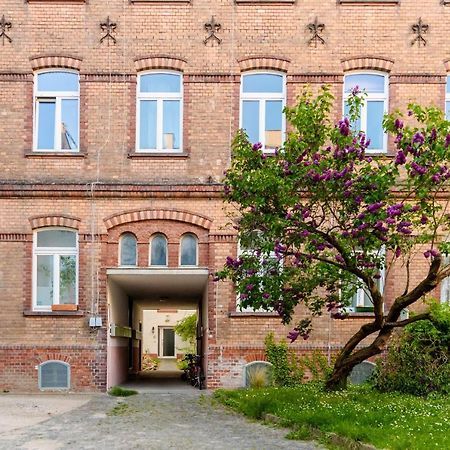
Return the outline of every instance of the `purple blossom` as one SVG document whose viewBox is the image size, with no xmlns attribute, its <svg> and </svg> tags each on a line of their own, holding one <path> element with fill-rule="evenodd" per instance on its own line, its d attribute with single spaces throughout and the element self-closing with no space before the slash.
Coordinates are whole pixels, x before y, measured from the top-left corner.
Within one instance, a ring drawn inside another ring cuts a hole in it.
<svg viewBox="0 0 450 450">
<path fill-rule="evenodd" d="M 252 148 L 254 151 L 258 151 L 262 149 L 262 144 L 260 142 L 256 142 L 258 143 L 253 144 Z"/>
<path fill-rule="evenodd" d="M 299 338 L 300 333 L 298 329 L 294 328 L 294 329 L 288 332 L 287 338 L 291 340 L 291 344 L 292 343 L 297 340 L 298 336 Z"/>
<path fill-rule="evenodd" d="M 412 162 L 411 166 L 413 171 L 414 171 L 413 174 L 415 173 L 419 175 L 423 175 L 426 174 L 428 169 L 427 168 L 420 165 L 415 162 Z"/>
<path fill-rule="evenodd" d="M 374 202 L 376 203 L 369 204 L 367 207 L 367 211 L 370 213 L 374 213 L 380 209 L 380 208 L 384 206 L 384 203 L 382 202 Z"/>
<path fill-rule="evenodd" d="M 421 224 L 426 225 L 424 224 L 428 223 L 428 218 L 424 215 L 423 214 L 420 220 Z"/>
<path fill-rule="evenodd" d="M 447 134 L 445 141 L 445 148 L 448 148 L 450 144 L 450 134 Z"/>
<path fill-rule="evenodd" d="M 425 140 L 423 134 L 419 132 L 417 132 L 413 137 L 412 143 L 419 143 L 417 144 L 421 145 L 423 144 Z"/>
<path fill-rule="evenodd" d="M 270 294 L 268 293 L 263 293 L 262 296 L 264 299 L 268 299 L 270 298 Z"/>
<path fill-rule="evenodd" d="M 398 165 L 402 165 L 406 163 L 406 156 L 402 150 L 400 150 L 397 154 L 395 160 L 395 164 Z"/>
<path fill-rule="evenodd" d="M 349 121 L 347 117 L 346 116 L 343 120 L 339 121 L 338 127 L 341 134 L 341 135 L 346 136 L 348 136 L 350 133 L 350 125 Z"/>
<path fill-rule="evenodd" d="M 401 215 L 404 205 L 401 203 L 397 203 L 387 208 L 387 213 L 388 217 L 393 217 Z"/>
<path fill-rule="evenodd" d="M 351 94 L 354 96 L 358 96 L 357 95 L 362 92 L 361 91 L 358 85 L 357 85 L 351 90 Z"/>
<path fill-rule="evenodd" d="M 398 118 L 397 118 L 394 123 L 394 127 L 398 130 L 403 128 L 404 125 L 402 121 Z"/>
<path fill-rule="evenodd" d="M 436 141 L 437 137 L 437 132 L 435 128 L 433 128 L 431 132 L 430 139 L 431 143 L 432 142 Z"/>
<path fill-rule="evenodd" d="M 431 180 L 435 183 L 439 183 L 441 179 L 441 175 L 437 173 L 438 174 L 434 174 L 431 178 Z"/>
<path fill-rule="evenodd" d="M 345 262 L 343 257 L 339 254 L 338 253 L 335 257 L 336 261 L 340 262 L 338 263 L 343 263 Z"/>
<path fill-rule="evenodd" d="M 250 292 L 251 291 L 254 289 L 255 285 L 251 283 L 247 284 L 245 289 Z"/>
<path fill-rule="evenodd" d="M 396 258 L 399 258 L 401 254 L 401 248 L 399 247 L 397 247 L 395 251 L 395 254 Z"/>
</svg>

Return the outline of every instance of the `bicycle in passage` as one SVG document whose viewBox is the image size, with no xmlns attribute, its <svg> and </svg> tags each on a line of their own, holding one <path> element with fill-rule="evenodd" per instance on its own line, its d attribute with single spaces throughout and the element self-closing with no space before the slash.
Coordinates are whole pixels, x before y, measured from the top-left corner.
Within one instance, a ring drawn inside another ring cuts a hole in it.
<svg viewBox="0 0 450 450">
<path fill-rule="evenodd" d="M 201 391 L 204 387 L 204 381 L 205 377 L 203 371 L 201 363 L 201 359 L 200 355 L 190 354 L 186 354 L 183 360 L 187 362 L 187 365 L 183 372 L 182 377 L 185 381 L 189 382 L 193 386 L 199 388 Z"/>
</svg>

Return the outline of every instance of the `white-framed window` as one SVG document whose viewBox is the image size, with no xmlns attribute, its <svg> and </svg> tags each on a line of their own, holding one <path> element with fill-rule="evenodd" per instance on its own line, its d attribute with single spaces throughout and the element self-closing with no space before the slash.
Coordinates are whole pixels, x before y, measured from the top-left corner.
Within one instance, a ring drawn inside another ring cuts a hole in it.
<svg viewBox="0 0 450 450">
<path fill-rule="evenodd" d="M 375 152 L 387 152 L 387 134 L 384 133 L 382 123 L 384 115 L 388 112 L 388 77 L 385 73 L 370 71 L 364 72 L 357 72 L 346 74 L 344 81 L 344 103 L 343 108 L 345 117 L 350 113 L 347 101 L 353 89 L 357 87 L 366 93 L 360 113 L 360 118 L 353 126 L 356 131 L 361 131 L 365 132 L 370 140 L 368 151 Z"/>
<path fill-rule="evenodd" d="M 450 304 L 450 277 L 448 277 L 441 281 L 441 293 L 440 297 L 441 303 L 446 303 Z M 446 265 L 450 264 L 450 255 L 448 255 L 444 257 L 444 264 Z"/>
<path fill-rule="evenodd" d="M 180 266 L 198 266 L 198 238 L 194 234 L 190 233 L 186 233 L 181 237 L 180 244 Z"/>
<path fill-rule="evenodd" d="M 263 150 L 270 152 L 282 145 L 285 137 L 285 115 L 282 113 L 286 103 L 286 79 L 283 73 L 277 72 L 257 71 L 243 74 L 241 79 L 240 106 L 240 128 L 245 130 L 251 143 L 261 143 Z"/>
<path fill-rule="evenodd" d="M 120 235 L 119 246 L 119 266 L 137 266 L 137 238 L 133 233 L 127 232 Z"/>
<path fill-rule="evenodd" d="M 59 69 L 36 72 L 34 80 L 34 143 L 33 147 L 35 151 L 79 151 L 79 74 L 73 71 Z"/>
<path fill-rule="evenodd" d="M 65 304 L 78 304 L 78 236 L 75 231 L 66 229 L 45 229 L 37 231 L 34 235 L 33 244 L 33 309 L 38 310 L 51 310 L 52 305 Z"/>
<path fill-rule="evenodd" d="M 138 76 L 137 91 L 137 139 L 136 152 L 182 152 L 182 147 L 183 89 L 181 73 L 172 71 L 145 72 Z"/>
<path fill-rule="evenodd" d="M 250 312 L 248 313 L 257 312 L 274 312 L 274 308 L 255 308 L 250 306 L 246 307 L 242 306 L 241 303 L 240 294 L 238 293 L 236 297 L 236 310 L 240 312 Z M 239 240 L 238 242 L 237 249 L 237 253 L 238 257 L 244 253 L 244 251 L 258 257 L 261 264 L 262 265 L 266 257 L 262 255 L 258 256 L 254 250 L 254 248 L 248 247 L 244 248 Z M 269 260 L 276 262 L 277 270 L 282 271 L 282 266 L 281 262 L 277 260 L 276 255 L 274 251 L 271 251 L 268 257 Z M 258 272 L 261 277 L 264 273 L 262 269 Z M 260 293 L 263 295 L 263 292 Z"/>
<path fill-rule="evenodd" d="M 445 115 L 447 120 L 450 120 L 450 76 L 447 76 L 446 88 L 445 103 Z"/>
<path fill-rule="evenodd" d="M 163 234 L 159 233 L 154 235 L 151 239 L 150 244 L 150 266 L 168 266 L 168 255 L 167 238 Z"/>
</svg>

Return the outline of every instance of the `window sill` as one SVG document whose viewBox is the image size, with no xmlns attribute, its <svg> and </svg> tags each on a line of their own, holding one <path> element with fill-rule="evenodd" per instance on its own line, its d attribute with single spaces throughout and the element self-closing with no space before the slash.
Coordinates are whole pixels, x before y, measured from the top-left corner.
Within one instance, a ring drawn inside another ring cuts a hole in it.
<svg viewBox="0 0 450 450">
<path fill-rule="evenodd" d="M 82 317 L 86 314 L 82 311 L 42 311 L 24 310 L 23 312 L 23 316 L 39 316 L 43 317 L 48 316 L 65 316 Z"/>
<path fill-rule="evenodd" d="M 57 151 L 53 152 L 41 151 L 30 151 L 28 150 L 24 152 L 25 158 L 55 158 L 62 157 L 66 158 L 70 157 L 75 158 L 86 158 L 88 153 L 81 151 L 75 152 Z"/>
<path fill-rule="evenodd" d="M 297 1 L 295 0 L 235 0 L 236 5 L 237 4 L 265 4 L 293 4 Z"/>
<path fill-rule="evenodd" d="M 395 5 L 400 4 L 400 0 L 338 0 L 338 4 L 348 5 L 352 4 L 367 5 Z"/>
<path fill-rule="evenodd" d="M 351 318 L 364 318 L 368 317 L 373 318 L 374 316 L 374 312 L 367 311 L 365 312 L 349 312 L 348 317 Z"/>
<path fill-rule="evenodd" d="M 186 158 L 184 159 L 189 158 L 189 153 L 185 152 L 138 152 L 132 151 L 134 152 L 129 152 L 127 156 L 131 159 L 136 158 L 182 158 L 180 159 Z"/>
<path fill-rule="evenodd" d="M 271 317 L 278 318 L 280 317 L 278 313 L 276 312 L 253 312 L 247 311 L 249 312 L 241 311 L 234 311 L 229 313 L 229 317 L 247 317 L 251 316 L 258 317 Z"/>
<path fill-rule="evenodd" d="M 187 3 L 187 4 L 191 3 L 191 0 L 129 0 L 129 3 L 133 4 L 136 3 L 165 3 L 163 4 L 170 3 Z"/>
</svg>

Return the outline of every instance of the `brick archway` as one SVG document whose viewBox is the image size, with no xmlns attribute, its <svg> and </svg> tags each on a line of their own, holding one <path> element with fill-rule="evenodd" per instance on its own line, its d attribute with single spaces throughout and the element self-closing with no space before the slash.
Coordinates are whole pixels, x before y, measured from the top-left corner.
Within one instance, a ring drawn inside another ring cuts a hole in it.
<svg viewBox="0 0 450 450">
<path fill-rule="evenodd" d="M 33 71 L 42 69 L 51 68 L 67 68 L 79 71 L 81 65 L 82 59 L 77 57 L 65 55 L 38 55 L 40 56 L 31 57 L 30 59 Z"/>
<path fill-rule="evenodd" d="M 183 72 L 187 62 L 186 60 L 182 58 L 165 55 L 155 55 L 134 59 L 135 67 L 137 72 L 148 70 L 160 69 L 173 70 Z"/>
<path fill-rule="evenodd" d="M 238 60 L 239 65 L 242 72 L 246 71 L 255 70 L 274 70 L 278 71 L 287 72 L 290 63 L 290 59 L 282 57 L 268 56 L 259 56 L 257 57 L 248 57 L 242 58 Z"/>
<path fill-rule="evenodd" d="M 76 217 L 65 215 L 43 215 L 39 216 L 35 216 L 28 219 L 33 230 L 38 228 L 49 227 L 64 227 L 76 229 L 78 230 L 80 225 L 81 220 Z"/>
<path fill-rule="evenodd" d="M 390 72 L 394 64 L 394 61 L 390 59 L 382 57 L 366 56 L 360 56 L 341 60 L 342 67 L 344 72 L 355 70 L 377 70 L 385 72 Z"/>
</svg>

